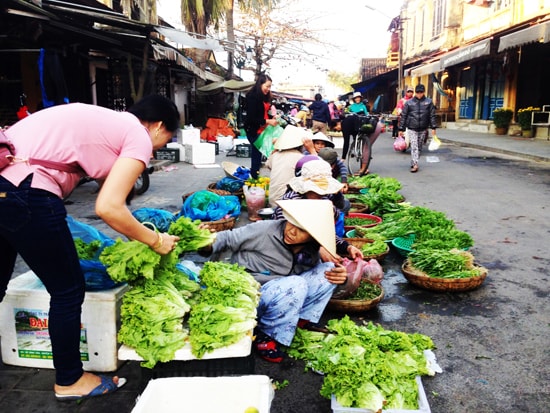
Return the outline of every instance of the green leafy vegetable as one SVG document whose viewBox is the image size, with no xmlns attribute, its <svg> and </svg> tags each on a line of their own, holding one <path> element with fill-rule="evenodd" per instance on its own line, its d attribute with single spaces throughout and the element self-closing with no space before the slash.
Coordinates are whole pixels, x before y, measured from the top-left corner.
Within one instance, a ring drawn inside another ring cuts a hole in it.
<svg viewBox="0 0 550 413">
<path fill-rule="evenodd" d="M 132 282 L 142 277 L 151 280 L 154 276 L 155 269 L 159 264 L 161 260 L 161 256 L 146 245 L 137 241 L 132 241 L 126 242 L 118 238 L 113 245 L 104 248 L 99 258 L 102 263 L 107 267 L 107 271 L 109 275 L 114 281 L 121 282 Z"/>
<path fill-rule="evenodd" d="M 219 262 L 206 262 L 199 274 L 202 288 L 197 299 L 197 303 L 193 307 L 189 318 L 190 334 L 190 340 L 193 354 L 198 358 L 202 358 L 206 352 L 238 342 L 256 326 L 256 311 L 259 300 L 259 292 L 260 284 L 244 268 L 234 264 Z"/>
<path fill-rule="evenodd" d="M 215 239 L 215 233 L 211 233 L 208 229 L 199 229 L 200 220 L 193 220 L 188 217 L 182 216 L 170 225 L 168 233 L 172 235 L 176 235 L 180 237 L 180 239 L 177 243 L 175 251 L 178 256 L 184 252 L 195 251 L 208 245 L 212 244 Z"/>
<path fill-rule="evenodd" d="M 96 256 L 100 249 L 102 245 L 101 241 L 97 240 L 91 241 L 90 243 L 86 243 L 83 239 L 79 238 L 74 238 L 74 242 L 77 252 L 79 259 L 84 260 L 94 260 L 97 258 Z"/>
</svg>

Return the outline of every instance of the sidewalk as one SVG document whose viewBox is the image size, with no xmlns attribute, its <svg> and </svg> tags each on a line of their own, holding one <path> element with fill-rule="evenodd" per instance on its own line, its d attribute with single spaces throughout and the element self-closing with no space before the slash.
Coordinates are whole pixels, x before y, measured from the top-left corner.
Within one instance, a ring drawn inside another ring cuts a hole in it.
<svg viewBox="0 0 550 413">
<path fill-rule="evenodd" d="M 442 128 L 438 130 L 438 136 L 442 142 L 449 142 L 461 146 L 474 148 L 502 154 L 520 157 L 525 159 L 543 162 L 550 162 L 550 141 L 543 138 L 525 138 L 503 135 L 505 136 L 488 133 L 470 132 L 466 131 Z"/>
</svg>

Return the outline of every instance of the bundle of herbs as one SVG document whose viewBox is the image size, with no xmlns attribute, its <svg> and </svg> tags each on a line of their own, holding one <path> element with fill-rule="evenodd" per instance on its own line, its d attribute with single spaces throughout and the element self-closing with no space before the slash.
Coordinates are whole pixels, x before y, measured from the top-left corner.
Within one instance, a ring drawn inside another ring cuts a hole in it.
<svg viewBox="0 0 550 413">
<path fill-rule="evenodd" d="M 455 248 L 462 249 L 466 249 L 473 246 L 473 240 L 470 235 L 457 229 L 453 220 L 447 218 L 445 214 L 425 207 L 416 206 L 402 207 L 399 211 L 385 214 L 383 216 L 383 222 L 374 227 L 366 228 L 356 227 L 355 230 L 358 237 L 371 238 L 376 235 L 380 236 L 386 240 L 390 240 L 399 237 L 403 237 L 410 234 L 415 234 L 415 242 L 412 249 L 431 248 L 450 249 Z"/>
<path fill-rule="evenodd" d="M 476 277 L 482 274 L 485 268 L 474 265 L 474 257 L 470 252 L 456 249 L 447 250 L 435 249 L 419 249 L 408 254 L 407 263 L 412 270 L 416 269 L 431 277 L 450 279 L 457 278 L 467 278 Z"/>
<path fill-rule="evenodd" d="M 361 177 L 350 177 L 348 181 L 349 185 L 358 188 L 368 188 L 368 192 L 364 194 L 354 195 L 354 199 L 368 206 L 370 212 L 376 215 L 381 215 L 390 212 L 394 212 L 400 209 L 398 203 L 403 200 L 403 196 L 397 192 L 403 187 L 397 179 L 390 177 L 381 177 L 376 174 L 369 174 Z"/>
</svg>

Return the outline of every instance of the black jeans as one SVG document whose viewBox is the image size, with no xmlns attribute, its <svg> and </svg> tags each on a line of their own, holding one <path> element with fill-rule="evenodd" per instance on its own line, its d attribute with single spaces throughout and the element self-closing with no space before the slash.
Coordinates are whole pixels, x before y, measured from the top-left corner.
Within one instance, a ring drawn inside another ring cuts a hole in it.
<svg viewBox="0 0 550 413">
<path fill-rule="evenodd" d="M 66 221 L 66 210 L 62 199 L 52 193 L 30 187 L 32 174 L 17 187 L 0 175 L 0 301 L 5 295 L 7 286 L 13 272 L 15 260 L 18 253 L 43 283 L 51 297 L 48 326 L 52 347 L 53 361 L 56 372 L 56 383 L 60 385 L 71 385 L 83 375 L 83 368 L 80 356 L 81 309 L 85 293 L 85 282 L 72 236 Z"/>
</svg>

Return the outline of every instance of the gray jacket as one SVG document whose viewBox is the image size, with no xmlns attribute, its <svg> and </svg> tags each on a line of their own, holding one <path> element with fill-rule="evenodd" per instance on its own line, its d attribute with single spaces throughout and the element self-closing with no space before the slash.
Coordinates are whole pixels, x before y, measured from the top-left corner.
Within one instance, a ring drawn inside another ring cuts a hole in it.
<svg viewBox="0 0 550 413">
<path fill-rule="evenodd" d="M 283 241 L 285 220 L 268 220 L 255 222 L 239 228 L 218 232 L 213 247 L 213 254 L 218 254 L 225 251 L 231 251 L 230 261 L 244 267 L 262 284 L 277 277 L 285 276 L 293 274 L 299 274 L 313 267 L 313 265 L 297 264 L 293 253 Z M 316 266 L 320 261 L 318 245 L 313 244 L 305 247 Z"/>
</svg>

